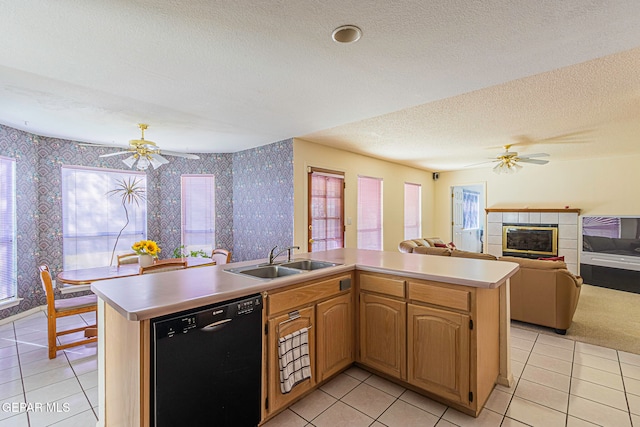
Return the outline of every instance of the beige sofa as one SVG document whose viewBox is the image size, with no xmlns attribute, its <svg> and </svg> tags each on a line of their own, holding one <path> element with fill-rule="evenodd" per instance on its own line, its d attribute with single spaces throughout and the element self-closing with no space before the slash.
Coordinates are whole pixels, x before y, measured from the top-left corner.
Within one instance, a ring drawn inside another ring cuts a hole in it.
<svg viewBox="0 0 640 427">
<path fill-rule="evenodd" d="M 430 238 L 426 238 L 407 240 L 400 242 L 398 248 L 400 252 L 430 255 L 447 256 L 491 260 L 496 260 L 497 258 L 491 254 L 471 252 L 459 250 L 452 250 L 447 247 L 437 247 L 436 245 L 445 245 L 441 239 L 437 237 L 432 237 Z"/>
<path fill-rule="evenodd" d="M 582 282 L 582 278 L 571 273 L 564 262 L 558 261 L 537 260 L 515 257 L 502 257 L 498 260 L 517 263 L 521 267 L 511 279 L 511 319 L 553 328 L 558 334 L 565 334 L 571 324 L 579 298 Z M 463 251 L 435 246 L 436 242 L 441 247 L 442 241 L 438 238 L 425 238 L 404 241 L 399 244 L 399 251 L 407 253 L 459 257 L 492 260 L 496 260 L 495 255 Z"/>
</svg>

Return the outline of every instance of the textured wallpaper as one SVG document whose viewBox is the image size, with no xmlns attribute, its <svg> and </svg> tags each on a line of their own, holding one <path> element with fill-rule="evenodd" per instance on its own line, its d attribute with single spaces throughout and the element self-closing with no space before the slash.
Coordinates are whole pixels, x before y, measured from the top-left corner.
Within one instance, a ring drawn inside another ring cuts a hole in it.
<svg viewBox="0 0 640 427">
<path fill-rule="evenodd" d="M 234 215 L 234 252 L 236 261 L 267 258 L 269 250 L 274 246 L 286 247 L 293 244 L 293 140 L 289 139 L 254 149 L 235 153 L 233 157 Z"/>
<path fill-rule="evenodd" d="M 170 163 L 156 170 L 147 170 L 148 184 L 148 238 L 157 240 L 167 256 L 180 244 L 181 211 L 180 192 L 180 175 L 185 174 L 214 174 L 216 181 L 216 246 L 233 250 L 233 261 L 266 257 L 268 249 L 275 245 L 290 245 L 293 240 L 293 151 L 292 139 L 233 154 L 199 153 L 200 161 L 172 157 Z M 128 170 L 119 157 L 99 158 L 100 154 L 112 152 L 118 149 L 80 146 L 72 141 L 38 136 L 5 126 L 0 125 L 0 155 L 16 159 L 17 193 L 18 296 L 24 299 L 18 306 L 0 311 L 0 319 L 19 313 L 46 303 L 37 273 L 37 265 L 44 263 L 49 265 L 55 276 L 62 268 L 62 242 L 61 165 L 73 165 Z"/>
</svg>

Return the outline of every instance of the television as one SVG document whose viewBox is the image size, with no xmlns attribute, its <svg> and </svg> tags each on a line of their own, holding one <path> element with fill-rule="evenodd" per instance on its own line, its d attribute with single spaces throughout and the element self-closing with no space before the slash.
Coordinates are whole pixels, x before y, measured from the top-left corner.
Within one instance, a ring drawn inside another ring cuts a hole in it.
<svg viewBox="0 0 640 427">
<path fill-rule="evenodd" d="M 627 269 L 640 271 L 640 216 L 582 216 L 582 241 L 581 264 Z"/>
</svg>

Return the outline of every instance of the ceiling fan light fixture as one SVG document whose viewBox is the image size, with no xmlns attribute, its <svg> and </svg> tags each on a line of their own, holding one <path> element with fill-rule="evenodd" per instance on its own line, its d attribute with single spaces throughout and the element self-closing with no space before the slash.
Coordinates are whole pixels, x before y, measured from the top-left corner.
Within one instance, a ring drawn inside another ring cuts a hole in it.
<svg viewBox="0 0 640 427">
<path fill-rule="evenodd" d="M 513 174 L 517 173 L 521 168 L 522 170 L 522 166 L 514 162 L 510 161 L 503 161 L 493 168 L 493 172 L 499 174 Z"/>
<path fill-rule="evenodd" d="M 136 155 L 132 155 L 122 160 L 129 168 L 132 168 L 136 161 L 137 160 Z"/>
<path fill-rule="evenodd" d="M 137 165 L 137 169 L 142 171 L 147 170 L 149 166 L 151 163 L 147 157 L 143 156 L 138 160 Z"/>
<path fill-rule="evenodd" d="M 154 169 L 156 169 L 163 165 L 165 163 L 156 158 L 152 155 L 153 156 L 150 156 L 148 160 L 153 168 Z"/>
</svg>

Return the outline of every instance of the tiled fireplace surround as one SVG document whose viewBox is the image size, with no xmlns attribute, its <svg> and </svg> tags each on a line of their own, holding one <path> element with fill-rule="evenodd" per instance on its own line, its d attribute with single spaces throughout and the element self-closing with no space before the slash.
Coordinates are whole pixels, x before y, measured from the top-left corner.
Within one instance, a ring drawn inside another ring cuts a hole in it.
<svg viewBox="0 0 640 427">
<path fill-rule="evenodd" d="M 542 224 L 558 224 L 558 256 L 564 256 L 568 269 L 574 274 L 579 274 L 578 267 L 578 222 L 579 210 L 575 209 L 516 209 L 512 210 L 504 209 L 487 209 L 487 252 L 498 257 L 502 256 L 502 228 L 503 224 L 537 225 Z"/>
</svg>

